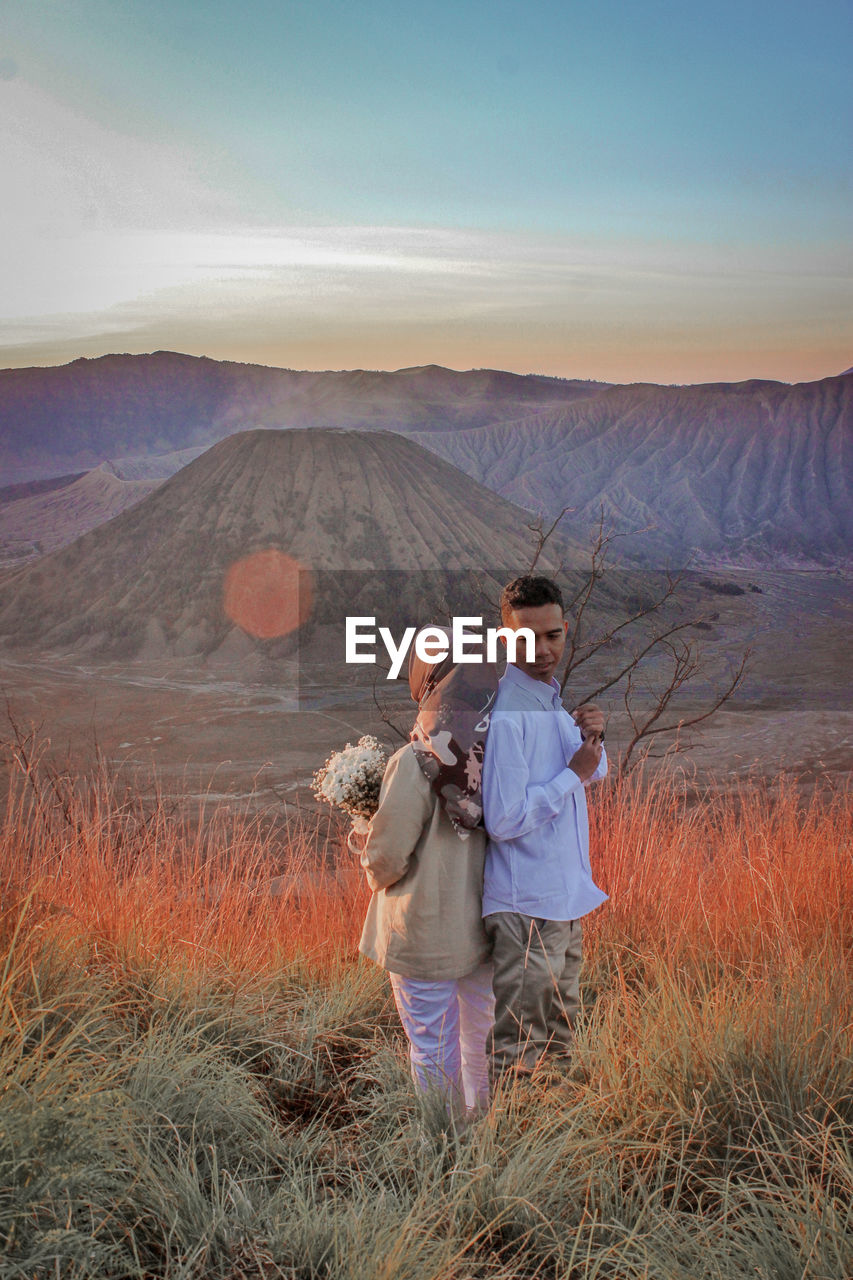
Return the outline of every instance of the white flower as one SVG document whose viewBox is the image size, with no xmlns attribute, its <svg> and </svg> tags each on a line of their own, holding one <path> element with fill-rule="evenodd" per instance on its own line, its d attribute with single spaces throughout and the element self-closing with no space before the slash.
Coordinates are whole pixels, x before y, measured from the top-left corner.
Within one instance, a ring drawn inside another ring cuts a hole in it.
<svg viewBox="0 0 853 1280">
<path fill-rule="evenodd" d="M 315 772 L 312 789 L 316 797 L 354 817 L 371 818 L 378 806 L 379 792 L 387 761 L 386 753 L 374 735 L 363 735 L 355 746 L 347 742 L 343 750 L 332 754 L 326 761 L 323 767 Z"/>
</svg>

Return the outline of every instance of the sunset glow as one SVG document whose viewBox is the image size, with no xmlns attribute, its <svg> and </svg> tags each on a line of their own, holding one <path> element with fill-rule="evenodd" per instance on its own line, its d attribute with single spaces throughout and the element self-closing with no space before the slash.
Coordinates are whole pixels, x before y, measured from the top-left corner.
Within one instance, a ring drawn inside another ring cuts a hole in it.
<svg viewBox="0 0 853 1280">
<path fill-rule="evenodd" d="M 589 9 L 544 0 L 532 17 L 521 5 L 394 6 L 379 0 L 349 12 L 326 0 L 310 7 L 218 1 L 204 7 L 133 0 L 74 0 L 64 5 L 7 5 L 0 61 L 4 198 L 0 214 L 0 367 L 62 363 L 83 356 L 162 349 L 293 368 L 394 368 L 433 363 L 618 381 L 692 382 L 763 377 L 805 381 L 839 373 L 853 362 L 851 262 L 850 85 L 844 54 L 852 36 L 850 7 L 828 0 L 807 11 L 790 3 L 632 10 L 610 0 Z"/>
</svg>

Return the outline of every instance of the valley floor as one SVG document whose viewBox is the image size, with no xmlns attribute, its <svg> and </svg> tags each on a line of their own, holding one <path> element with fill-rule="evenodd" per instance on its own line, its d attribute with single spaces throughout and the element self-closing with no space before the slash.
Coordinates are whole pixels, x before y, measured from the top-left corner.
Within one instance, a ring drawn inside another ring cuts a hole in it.
<svg viewBox="0 0 853 1280">
<path fill-rule="evenodd" d="M 27 657 L 19 652 L 0 654 L 0 695 L 20 732 L 35 726 L 50 742 L 54 759 L 78 768 L 100 751 L 117 767 L 141 780 L 156 770 L 160 787 L 180 795 L 257 796 L 260 804 L 278 800 L 288 808 L 311 806 L 310 777 L 331 751 L 367 732 L 375 732 L 393 747 L 406 736 L 414 715 L 406 684 L 378 679 L 374 690 L 370 668 L 345 668 L 313 654 L 300 662 L 283 661 L 249 678 L 241 665 L 207 667 L 202 660 L 108 663 L 65 655 Z M 721 679 L 747 646 L 753 650 L 744 685 L 713 718 L 682 734 L 679 751 L 657 761 L 674 736 L 656 741 L 652 766 L 676 771 L 687 789 L 734 786 L 748 777 L 792 774 L 806 787 L 822 782 L 843 787 L 853 766 L 853 693 L 849 655 L 853 648 L 853 600 L 847 575 L 780 572 L 748 575 L 760 589 L 741 596 L 717 595 L 713 601 L 713 620 L 699 636 Z M 614 761 L 631 736 L 619 693 L 600 699 L 608 716 L 608 749 Z M 689 718 L 707 705 L 715 684 L 711 681 L 682 701 L 672 719 Z M 609 672 L 617 657 L 605 656 L 570 691 L 578 700 Z M 0 739 L 15 736 L 7 721 Z M 383 719 L 377 701 L 394 727 Z"/>
</svg>

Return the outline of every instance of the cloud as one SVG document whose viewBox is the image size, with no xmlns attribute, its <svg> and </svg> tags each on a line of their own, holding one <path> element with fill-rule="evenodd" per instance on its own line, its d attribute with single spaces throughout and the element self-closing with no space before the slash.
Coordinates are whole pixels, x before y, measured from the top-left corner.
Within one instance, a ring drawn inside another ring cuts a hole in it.
<svg viewBox="0 0 853 1280">
<path fill-rule="evenodd" d="M 307 316 L 332 315 L 340 305 L 355 306 L 363 315 L 390 310 L 413 319 L 440 318 L 444 309 L 476 317 L 495 313 L 538 314 L 546 320 L 561 309 L 564 316 L 612 313 L 614 319 L 654 319 L 661 314 L 721 316 L 733 306 L 761 311 L 770 298 L 798 298 L 816 288 L 831 292 L 833 283 L 848 284 L 841 257 L 827 248 L 791 261 L 781 251 L 739 252 L 693 245 L 597 244 L 558 237 L 422 228 L 355 227 L 204 230 L 118 228 L 105 226 L 40 240 L 41 271 L 23 271 L 5 292 L 2 315 L 8 323 L 25 316 L 98 313 L 124 307 L 150 315 L 224 307 L 224 316 L 275 315 L 294 309 Z"/>
<path fill-rule="evenodd" d="M 19 77 L 0 85 L 0 111 L 3 117 L 0 164 L 4 195 L 0 208 L 0 269 L 4 283 L 1 314 L 5 317 L 93 311 L 137 294 L 146 284 L 138 278 L 142 265 L 155 269 L 147 287 L 157 289 L 165 280 L 156 270 L 156 258 L 143 249 L 139 264 L 134 264 L 136 237 L 153 227 L 162 231 L 209 225 L 234 216 L 234 206 L 199 178 L 195 158 L 179 149 L 111 130 L 84 116 Z"/>
<path fill-rule="evenodd" d="M 676 351 L 687 352 L 692 368 L 713 366 L 717 352 L 755 349 L 794 352 L 798 346 L 835 352 L 849 334 L 850 273 L 842 247 L 734 246 L 443 227 L 247 225 L 232 196 L 205 182 L 195 156 L 168 145 L 128 136 L 90 120 L 18 77 L 0 84 L 4 128 L 0 157 L 5 199 L 0 206 L 0 344 L 6 349 L 1 363 L 50 362 L 105 350 L 146 350 L 162 346 L 226 357 L 321 367 L 390 367 L 395 363 L 479 363 L 617 378 L 619 368 L 636 369 L 638 352 L 649 358 L 649 376 L 678 381 Z"/>
</svg>

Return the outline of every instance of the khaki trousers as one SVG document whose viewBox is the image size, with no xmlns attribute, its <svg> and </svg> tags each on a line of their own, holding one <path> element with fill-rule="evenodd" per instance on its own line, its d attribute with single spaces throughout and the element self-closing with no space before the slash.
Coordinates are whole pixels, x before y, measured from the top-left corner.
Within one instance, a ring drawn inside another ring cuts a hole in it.
<svg viewBox="0 0 853 1280">
<path fill-rule="evenodd" d="M 494 1076 L 510 1068 L 532 1069 L 545 1053 L 567 1056 L 571 1053 L 574 1025 L 579 1006 L 579 975 L 582 957 L 581 921 L 554 921 L 513 912 L 496 912 L 485 917 L 484 926 L 493 946 L 495 1022 L 488 1046 Z"/>
</svg>

